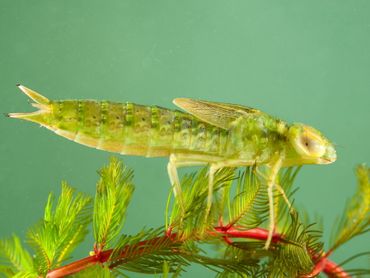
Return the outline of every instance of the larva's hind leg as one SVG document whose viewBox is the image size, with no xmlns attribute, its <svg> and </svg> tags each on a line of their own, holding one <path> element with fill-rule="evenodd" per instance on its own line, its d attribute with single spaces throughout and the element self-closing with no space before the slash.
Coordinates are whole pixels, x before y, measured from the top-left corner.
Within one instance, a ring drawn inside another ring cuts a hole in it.
<svg viewBox="0 0 370 278">
<path fill-rule="evenodd" d="M 183 215 L 185 214 L 185 208 L 182 193 L 180 181 L 178 175 L 175 157 L 172 154 L 167 165 L 167 169 L 171 185 L 173 188 L 174 195 L 175 197 L 178 201 Z"/>
<path fill-rule="evenodd" d="M 210 166 L 209 173 L 208 190 L 207 203 L 205 217 L 204 221 L 207 222 L 208 217 L 212 206 L 213 196 L 214 180 L 214 176 L 217 170 L 221 168 L 220 165 L 216 164 L 211 164 Z"/>
<path fill-rule="evenodd" d="M 177 170 L 177 169 L 181 167 L 206 165 L 206 163 L 201 161 L 188 161 L 179 159 L 175 154 L 171 154 L 169 158 L 169 161 L 167 165 L 167 169 L 171 184 L 172 185 L 175 198 L 177 199 L 183 215 L 185 215 L 185 209 L 186 211 L 185 203 L 183 199 L 183 197 L 181 185 Z"/>
</svg>

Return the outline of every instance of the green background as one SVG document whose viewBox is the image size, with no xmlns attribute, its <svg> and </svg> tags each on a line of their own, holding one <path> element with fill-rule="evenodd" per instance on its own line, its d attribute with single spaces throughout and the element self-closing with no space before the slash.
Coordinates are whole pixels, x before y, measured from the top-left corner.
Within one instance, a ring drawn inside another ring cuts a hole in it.
<svg viewBox="0 0 370 278">
<path fill-rule="evenodd" d="M 338 162 L 328 166 L 307 166 L 303 168 L 295 185 L 300 187 L 295 199 L 296 205 L 309 211 L 310 215 L 321 215 L 324 220 L 324 237 L 327 242 L 332 225 L 340 214 L 346 200 L 355 190 L 354 168 L 357 163 L 369 162 L 370 76 L 370 1 L 340 1 L 336 0 L 298 1 L 131 1 L 124 0 L 108 1 L 28 1 L 0 0 L 0 112 L 22 112 L 31 110 L 26 98 L 16 87 L 15 83 L 21 83 L 44 94 L 51 99 L 104 99 L 174 107 L 171 102 L 174 97 L 187 97 L 242 104 L 258 108 L 290 122 L 295 121 L 307 123 L 322 131 L 337 144 Z M 97 178 L 96 170 L 106 163 L 110 154 L 73 143 L 31 123 L 0 117 L 0 238 L 15 233 L 23 236 L 27 227 L 36 222 L 41 215 L 49 191 L 59 192 L 61 180 L 66 180 L 79 190 L 93 194 Z M 163 224 L 165 200 L 169 189 L 165 158 L 122 157 L 127 165 L 135 170 L 136 191 L 128 212 L 125 233 L 135 233 L 145 226 L 154 228 Z M 351 241 L 331 257 L 338 262 L 358 252 L 368 251 L 369 235 Z M 191 268 L 184 278 L 202 274 L 212 278 L 212 273 L 197 266 Z M 92 247 L 91 242 L 85 242 L 75 256 L 85 256 Z M 348 266 L 368 266 L 368 259 L 362 258 Z"/>
</svg>

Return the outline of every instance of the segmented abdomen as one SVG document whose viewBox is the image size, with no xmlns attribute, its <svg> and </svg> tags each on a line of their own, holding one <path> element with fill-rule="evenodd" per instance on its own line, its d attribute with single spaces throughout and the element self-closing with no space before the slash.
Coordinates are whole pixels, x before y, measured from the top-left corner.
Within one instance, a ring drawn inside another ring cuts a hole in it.
<svg viewBox="0 0 370 278">
<path fill-rule="evenodd" d="M 155 106 L 146 106 L 129 103 L 116 103 L 105 101 L 60 101 L 53 103 L 53 118 L 50 123 L 51 127 L 58 134 L 85 145 L 99 149 L 126 154 L 148 156 L 167 156 L 172 153 L 191 153 L 221 156 L 226 152 L 228 137 L 227 131 L 200 121 L 191 115 L 186 113 L 171 110 Z"/>
</svg>

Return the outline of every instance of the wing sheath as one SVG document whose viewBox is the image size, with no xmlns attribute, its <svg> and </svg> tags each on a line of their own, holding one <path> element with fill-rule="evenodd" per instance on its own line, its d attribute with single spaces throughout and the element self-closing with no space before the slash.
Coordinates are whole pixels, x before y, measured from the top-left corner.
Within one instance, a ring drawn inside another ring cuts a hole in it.
<svg viewBox="0 0 370 278">
<path fill-rule="evenodd" d="M 198 100 L 187 98 L 177 98 L 172 102 L 185 111 L 201 120 L 210 124 L 221 128 L 227 130 L 231 127 L 232 123 L 241 118 L 242 117 L 246 118 L 252 115 L 254 115 L 262 112 L 256 109 L 239 105 Z"/>
</svg>

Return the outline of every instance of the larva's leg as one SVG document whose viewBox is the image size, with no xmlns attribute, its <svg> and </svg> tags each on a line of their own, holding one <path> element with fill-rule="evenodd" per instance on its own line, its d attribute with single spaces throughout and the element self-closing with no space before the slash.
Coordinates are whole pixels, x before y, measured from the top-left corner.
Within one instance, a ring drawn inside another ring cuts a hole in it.
<svg viewBox="0 0 370 278">
<path fill-rule="evenodd" d="M 290 208 L 291 210 L 292 206 L 286 194 L 285 193 L 284 189 L 281 187 L 279 183 L 275 182 L 275 185 L 278 190 L 282 196 L 284 200 L 288 206 L 289 210 Z M 260 176 L 264 179 L 267 180 L 266 175 L 262 173 L 257 169 L 256 170 L 256 174 Z"/>
<path fill-rule="evenodd" d="M 277 183 L 275 183 L 276 188 L 278 189 L 282 196 L 288 206 L 289 210 L 291 210 L 292 206 L 288 198 L 285 193 L 284 189 Z"/>
<path fill-rule="evenodd" d="M 170 155 L 170 157 L 169 161 L 167 165 L 167 169 L 171 184 L 173 188 L 174 195 L 175 197 L 178 201 L 183 214 L 185 214 L 185 208 L 182 193 L 180 181 L 178 175 L 177 169 L 175 156 L 174 155 Z"/>
<path fill-rule="evenodd" d="M 265 244 L 265 249 L 268 249 L 272 239 L 273 231 L 274 233 L 275 223 L 274 211 L 273 200 L 273 183 L 269 183 L 268 186 L 268 190 L 269 208 L 269 230 L 268 237 Z"/>
<path fill-rule="evenodd" d="M 202 161 L 191 161 L 181 160 L 181 158 L 178 158 L 175 154 L 171 154 L 169 158 L 169 161 L 167 167 L 168 173 L 175 197 L 178 201 L 183 214 L 184 216 L 185 212 L 185 202 L 184 202 L 182 193 L 181 184 L 178 175 L 177 169 L 180 167 L 193 166 L 199 166 L 208 164 Z"/>
<path fill-rule="evenodd" d="M 217 165 L 213 164 L 212 163 L 209 170 L 209 174 L 208 191 L 207 204 L 205 217 L 205 221 L 207 220 L 212 204 L 213 195 L 214 181 L 214 177 L 215 173 L 219 168 Z"/>
<path fill-rule="evenodd" d="M 268 249 L 271 243 L 273 232 L 274 234 L 275 224 L 274 206 L 273 199 L 273 188 L 276 183 L 277 176 L 279 171 L 280 170 L 283 158 L 284 157 L 280 156 L 279 157 L 273 165 L 272 165 L 270 174 L 268 180 L 267 187 L 268 185 L 267 192 L 268 190 L 269 208 L 269 219 L 270 223 L 269 224 L 269 230 L 268 237 L 265 244 L 265 249 Z"/>
</svg>

